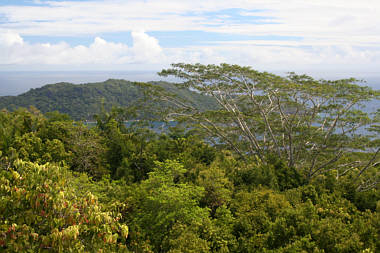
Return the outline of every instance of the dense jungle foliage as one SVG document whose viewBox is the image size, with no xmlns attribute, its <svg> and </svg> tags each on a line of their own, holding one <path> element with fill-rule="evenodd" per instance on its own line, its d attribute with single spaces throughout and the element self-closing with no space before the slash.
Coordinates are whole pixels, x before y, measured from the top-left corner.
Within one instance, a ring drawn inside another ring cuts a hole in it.
<svg viewBox="0 0 380 253">
<path fill-rule="evenodd" d="M 243 114 L 230 114 L 222 108 L 212 116 L 206 111 L 194 113 L 195 108 L 180 108 L 176 112 L 184 122 L 161 132 L 150 130 L 141 120 L 127 126 L 124 121 L 130 110 L 121 108 L 103 109 L 95 117 L 96 125 L 90 127 L 56 111 L 43 114 L 35 107 L 12 111 L 2 110 L 0 116 L 0 251 L 9 252 L 378 252 L 380 248 L 380 194 L 378 182 L 379 170 L 379 115 L 364 118 L 370 129 L 368 138 L 360 138 L 350 133 L 351 143 L 339 132 L 330 133 L 324 147 L 333 152 L 332 146 L 343 140 L 347 148 L 342 156 L 325 165 L 317 173 L 310 175 L 310 162 L 291 162 L 286 149 L 290 144 L 282 144 L 279 156 L 274 143 L 282 139 L 275 131 L 284 131 L 289 114 L 283 113 L 284 125 L 272 118 L 274 138 L 270 140 L 258 139 L 262 153 L 262 158 L 249 147 L 243 133 L 239 140 L 232 135 L 242 133 L 228 121 L 237 115 L 248 124 L 251 119 Z M 169 95 L 166 90 L 150 89 L 163 99 L 177 102 L 178 96 Z M 306 124 L 301 128 L 309 133 L 308 140 L 318 144 L 317 131 Z M 205 120 L 216 122 L 217 132 L 204 131 Z M 340 115 L 338 120 L 324 120 L 334 123 L 342 119 L 357 122 L 356 114 Z M 251 129 L 265 132 L 265 122 L 261 120 L 262 125 L 253 125 Z M 298 147 L 303 143 L 296 130 L 293 135 Z M 324 164 L 325 149 L 316 159 Z M 368 92 L 367 97 L 375 91 L 362 89 L 361 98 Z M 174 112 L 165 110 L 166 116 L 175 117 Z M 189 116 L 193 116 L 194 124 L 190 126 Z M 215 138 L 222 133 L 226 138 Z M 349 86 L 354 93 L 356 86 Z M 297 104 L 290 102 L 294 110 Z M 306 147 L 299 152 L 308 152 Z M 327 108 L 332 111 L 336 106 Z"/>
</svg>

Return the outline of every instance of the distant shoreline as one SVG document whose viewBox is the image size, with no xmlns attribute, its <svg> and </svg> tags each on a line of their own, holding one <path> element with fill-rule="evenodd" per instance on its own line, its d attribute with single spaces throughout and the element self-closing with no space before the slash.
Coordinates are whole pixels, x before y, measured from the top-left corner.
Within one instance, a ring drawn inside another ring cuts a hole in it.
<svg viewBox="0 0 380 253">
<path fill-rule="evenodd" d="M 139 81 L 143 82 L 164 80 L 165 81 L 176 81 L 173 79 L 158 77 L 157 71 L 143 71 L 137 70 L 135 71 L 0 71 L 0 96 L 12 96 L 19 95 L 28 91 L 32 88 L 38 88 L 48 84 L 52 84 L 62 82 L 69 82 L 75 84 L 97 82 L 102 82 L 108 79 L 122 79 L 130 81 Z M 380 73 L 376 74 L 377 73 L 369 72 L 371 73 L 357 75 L 353 74 L 345 75 L 341 73 L 336 74 L 336 78 L 333 78 L 331 73 L 321 74 L 323 73 L 309 74 L 317 79 L 323 77 L 326 79 L 336 79 L 353 77 L 367 81 L 368 82 L 364 84 L 372 88 L 380 90 Z"/>
</svg>

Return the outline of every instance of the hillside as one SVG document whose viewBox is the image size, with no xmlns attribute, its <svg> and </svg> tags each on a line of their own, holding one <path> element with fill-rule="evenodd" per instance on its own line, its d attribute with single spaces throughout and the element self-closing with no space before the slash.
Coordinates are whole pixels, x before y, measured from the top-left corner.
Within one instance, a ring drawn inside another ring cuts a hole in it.
<svg viewBox="0 0 380 253">
<path fill-rule="evenodd" d="M 138 101 L 144 98 L 144 94 L 142 88 L 135 83 L 124 80 L 110 79 L 104 82 L 81 84 L 63 83 L 49 84 L 40 88 L 32 89 L 27 92 L 17 96 L 8 96 L 0 97 L 0 109 L 4 108 L 8 110 L 13 111 L 20 107 L 25 107 L 34 106 L 44 113 L 56 110 L 62 113 L 66 113 L 76 120 L 85 119 L 91 119 L 94 114 L 99 113 L 103 99 L 104 103 L 104 108 L 109 109 L 113 106 L 118 106 L 122 107 L 134 105 Z M 188 90 L 180 89 L 176 88 L 173 84 L 165 82 L 152 82 L 151 84 L 159 86 L 178 95 L 179 97 L 184 98 L 197 104 L 200 109 L 207 108 L 214 105 L 214 102 L 209 98 Z M 162 104 L 155 103 L 151 106 L 162 106 Z"/>
<path fill-rule="evenodd" d="M 161 71 L 160 75 L 181 78 L 188 89 L 176 89 L 176 85 L 168 83 L 134 83 L 118 80 L 109 80 L 103 83 L 77 85 L 61 83 L 33 90 L 20 96 L 3 98 L 12 102 L 29 101 L 51 110 L 61 102 L 67 112 L 79 116 L 90 109 L 96 111 L 102 99 L 108 105 L 132 105 L 148 116 L 155 116 L 157 110 L 165 109 L 163 115 L 177 121 L 189 122 L 188 128 L 172 127 L 164 131 L 148 131 L 156 123 L 153 117 L 150 125 L 140 124 L 136 128 L 122 123 L 123 110 L 103 111 L 91 127 L 56 113 L 45 115 L 25 108 L 11 112 L 0 109 L 0 252 L 195 252 L 214 253 L 277 252 L 281 253 L 300 252 L 379 252 L 380 204 L 380 110 L 374 115 L 359 109 L 361 104 L 378 99 L 380 94 L 370 88 L 356 85 L 354 79 L 328 81 L 292 74 L 286 78 L 236 65 L 172 64 L 173 68 Z M 162 99 L 174 106 L 168 107 L 153 98 L 158 89 Z M 162 88 L 177 93 L 177 97 L 164 94 Z M 218 111 L 212 108 L 212 96 L 219 105 Z M 367 132 L 359 132 L 358 127 L 365 128 Z M 191 101 L 178 101 L 179 96 Z M 201 96 L 205 90 L 209 96 Z M 141 103 L 138 99 L 148 97 Z"/>
</svg>

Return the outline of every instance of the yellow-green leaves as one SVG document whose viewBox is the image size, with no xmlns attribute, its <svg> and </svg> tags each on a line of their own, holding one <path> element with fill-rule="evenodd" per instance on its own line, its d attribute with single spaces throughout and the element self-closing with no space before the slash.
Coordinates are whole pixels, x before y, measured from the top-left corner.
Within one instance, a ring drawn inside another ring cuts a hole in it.
<svg viewBox="0 0 380 253">
<path fill-rule="evenodd" d="M 83 195 L 72 183 L 74 179 L 70 172 L 63 168 L 49 164 L 41 165 L 17 160 L 9 171 L 1 170 L 0 175 L 1 186 L 0 191 L 1 200 L 0 205 L 0 243 L 5 251 L 35 251 L 52 249 L 57 252 L 80 251 L 95 251 L 100 248 L 113 252 L 124 248 L 123 244 L 128 236 L 128 227 L 124 224 L 118 224 L 116 217 L 120 217 L 109 212 L 105 212 L 95 196 L 89 192 Z"/>
</svg>

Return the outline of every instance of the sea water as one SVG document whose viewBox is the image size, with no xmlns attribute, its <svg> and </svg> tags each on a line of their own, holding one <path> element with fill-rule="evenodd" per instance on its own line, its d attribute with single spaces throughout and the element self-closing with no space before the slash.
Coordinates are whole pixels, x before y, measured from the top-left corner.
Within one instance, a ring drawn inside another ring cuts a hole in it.
<svg viewBox="0 0 380 253">
<path fill-rule="evenodd" d="M 108 79 L 123 79 L 131 81 L 139 81 L 143 82 L 164 80 L 165 81 L 176 81 L 172 78 L 166 78 L 158 76 L 156 71 L 45 71 L 41 72 L 35 71 L 0 71 L 0 96 L 12 96 L 21 94 L 26 92 L 32 88 L 38 88 L 48 84 L 52 84 L 60 82 L 68 82 L 76 84 L 98 82 L 102 82 Z M 367 81 L 363 85 L 368 86 L 380 91 L 380 73 L 361 73 L 356 75 L 356 78 Z M 339 74 L 332 74 L 314 73 L 313 77 L 317 79 L 319 78 L 332 79 L 338 79 L 347 77 L 347 75 Z M 375 111 L 380 108 L 380 100 L 368 102 L 367 110 L 371 112 Z"/>
</svg>

